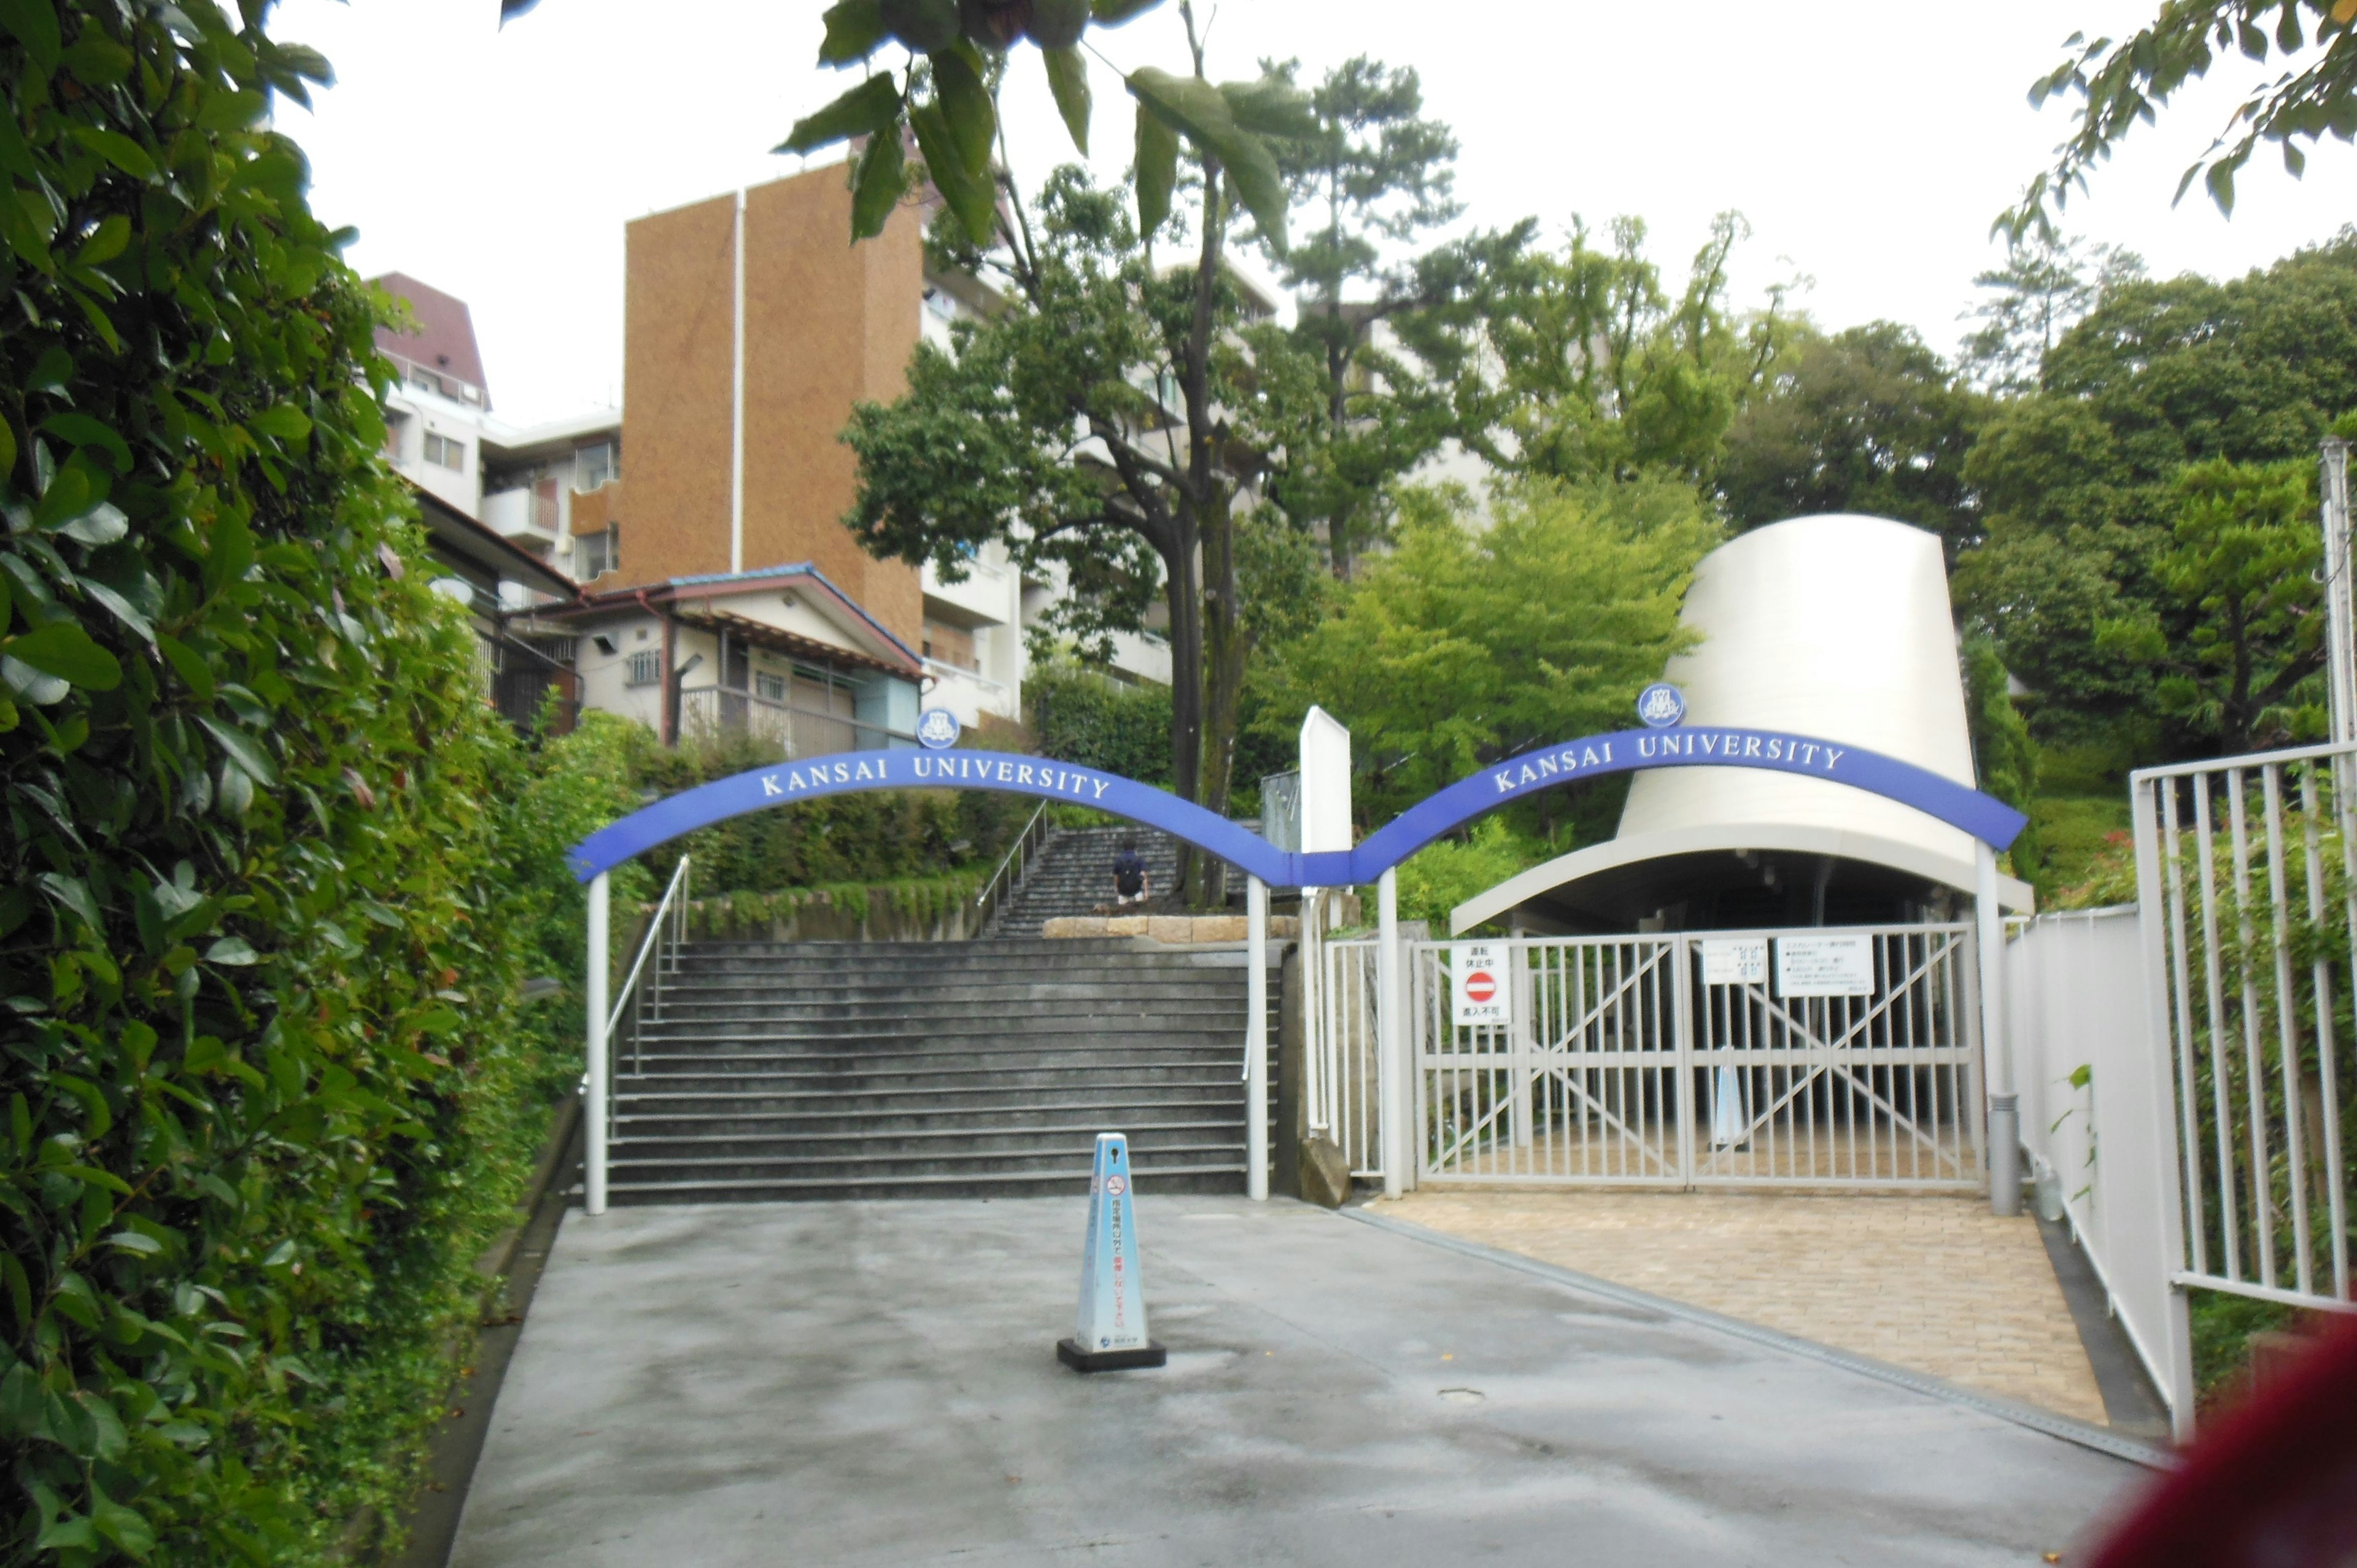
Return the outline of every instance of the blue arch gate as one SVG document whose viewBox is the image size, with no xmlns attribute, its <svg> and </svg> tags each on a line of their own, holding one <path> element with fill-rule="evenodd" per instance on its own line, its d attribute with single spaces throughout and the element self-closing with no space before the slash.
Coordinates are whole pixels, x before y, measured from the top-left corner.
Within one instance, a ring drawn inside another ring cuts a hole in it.
<svg viewBox="0 0 2357 1568">
<path fill-rule="evenodd" d="M 610 989 L 610 870 L 633 857 L 697 829 L 736 816 L 840 793 L 903 789 L 979 789 L 1084 805 L 1163 831 L 1223 860 L 1246 875 L 1250 986 L 1246 1048 L 1248 1192 L 1266 1197 L 1265 950 L 1269 889 L 1378 887 L 1378 937 L 1372 950 L 1377 1047 L 1372 1112 L 1387 1192 L 1400 1192 L 1415 1153 L 1411 1130 L 1446 1113 L 1487 1128 L 1531 1125 L 1545 1089 L 1527 1062 L 1508 1068 L 1504 1093 L 1475 1088 L 1464 1112 L 1444 1108 L 1437 1090 L 1420 1091 L 1407 1021 L 1417 998 L 1438 994 L 1399 940 L 1396 865 L 1437 838 L 1497 808 L 1542 791 L 1616 773 L 1674 767 L 1730 767 L 1814 776 L 1897 800 L 1971 834 L 1978 844 L 1977 1045 L 1988 1061 L 1988 1178 L 1994 1202 L 2018 1205 L 2010 1076 L 2000 1029 L 1996 852 L 2012 842 L 2027 821 L 2005 803 L 1905 761 L 1819 737 L 1738 727 L 1684 725 L 1597 735 L 1524 753 L 1437 791 L 1348 851 L 1308 853 L 1280 849 L 1260 835 L 1166 791 L 1099 769 L 1041 758 L 968 749 L 866 751 L 758 768 L 658 801 L 592 834 L 567 853 L 568 865 L 587 887 L 587 1199 L 591 1214 L 605 1212 L 613 1005 Z M 1674 938 L 1674 989 L 1684 993 L 1692 939 Z M 1568 1088 L 1570 1078 L 1547 1064 L 1544 1074 Z M 675 878 L 665 907 L 682 891 Z"/>
</svg>

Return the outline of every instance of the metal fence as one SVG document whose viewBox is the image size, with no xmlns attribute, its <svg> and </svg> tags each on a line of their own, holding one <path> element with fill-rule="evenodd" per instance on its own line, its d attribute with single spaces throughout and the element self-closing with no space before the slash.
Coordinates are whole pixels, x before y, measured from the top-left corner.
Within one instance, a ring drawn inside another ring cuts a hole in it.
<svg viewBox="0 0 2357 1568">
<path fill-rule="evenodd" d="M 2007 948 L 2005 990 L 2019 1102 L 2022 1142 L 2029 1155 L 2042 1213 L 2067 1222 L 2106 1293 L 2109 1305 L 2186 1434 L 2193 1407 L 2187 1302 L 2173 1282 L 2181 1256 L 2177 1218 L 2178 1143 L 2168 1052 L 2157 1046 L 2143 1002 L 2146 980 L 2137 909 L 2122 908 L 2042 916 L 2018 924 Z"/>
<path fill-rule="evenodd" d="M 1669 1187 L 1760 1186 L 1975 1191 L 1983 1182 L 1983 1114 L 1972 929 L 1957 924 L 1880 928 L 1514 940 L 1483 943 L 1501 975 L 1497 1021 L 1458 1023 L 1455 966 L 1465 944 L 1415 943 L 1410 961 L 1421 1179 Z M 1841 959 L 1831 982 L 1806 968 L 1808 957 Z"/>
<path fill-rule="evenodd" d="M 1314 941 L 1309 971 L 1314 976 L 1308 1003 L 1313 1022 L 1304 1081 L 1309 1132 L 1330 1138 L 1343 1153 L 1354 1176 L 1380 1177 L 1383 1172 L 1380 1123 L 1380 1058 L 1378 1032 L 1377 943 L 1372 939 Z"/>
<path fill-rule="evenodd" d="M 2357 964 L 2357 746 L 2341 744 L 2136 771 L 2130 785 L 2153 1036 L 2166 1042 L 2165 1069 L 2175 1102 L 2184 1264 L 2176 1283 L 2311 1307 L 2350 1307 L 2349 1157 L 2342 1131 L 2357 1074 L 2350 1007 Z"/>
</svg>

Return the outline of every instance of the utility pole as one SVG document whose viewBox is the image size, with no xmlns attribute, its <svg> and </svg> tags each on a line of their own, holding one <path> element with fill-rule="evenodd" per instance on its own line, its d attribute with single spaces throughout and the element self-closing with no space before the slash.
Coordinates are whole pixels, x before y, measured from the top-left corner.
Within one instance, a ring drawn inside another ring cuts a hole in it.
<svg viewBox="0 0 2357 1568">
<path fill-rule="evenodd" d="M 2337 745 L 2357 742 L 2357 594 L 2352 594 L 2349 497 L 2349 441 L 2338 436 L 2327 436 L 2321 444 L 2320 476 L 2323 575 L 2327 616 L 2327 666 L 2330 709 L 2330 740 Z"/>
</svg>

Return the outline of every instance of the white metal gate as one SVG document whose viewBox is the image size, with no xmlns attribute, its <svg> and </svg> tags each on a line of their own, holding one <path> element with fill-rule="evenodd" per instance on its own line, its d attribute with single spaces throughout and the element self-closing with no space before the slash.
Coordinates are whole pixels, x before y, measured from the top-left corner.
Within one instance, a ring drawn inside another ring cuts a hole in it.
<svg viewBox="0 0 2357 1568">
<path fill-rule="evenodd" d="M 1959 924 L 1497 940 L 1486 944 L 1503 960 L 1506 1018 L 1501 1024 L 1457 1024 L 1451 943 L 1413 943 L 1409 964 L 1419 1176 L 1427 1181 L 1657 1187 L 1777 1186 L 1975 1190 L 1985 1184 L 1976 980 L 1972 928 Z M 1840 958 L 1830 980 L 1807 969 L 1805 958 Z"/>
<path fill-rule="evenodd" d="M 2162 1101 L 2174 1101 L 2182 1206 L 2169 1219 L 2183 1238 L 2168 1261 L 2173 1283 L 2314 1308 L 2352 1311 L 2351 1163 L 2342 1127 L 2350 1089 L 2357 1084 L 2357 1034 L 2346 1020 L 2357 980 L 2357 747 L 2341 744 L 2146 769 L 2131 775 L 2138 884 L 2156 1069 L 2166 1075 Z"/>
</svg>

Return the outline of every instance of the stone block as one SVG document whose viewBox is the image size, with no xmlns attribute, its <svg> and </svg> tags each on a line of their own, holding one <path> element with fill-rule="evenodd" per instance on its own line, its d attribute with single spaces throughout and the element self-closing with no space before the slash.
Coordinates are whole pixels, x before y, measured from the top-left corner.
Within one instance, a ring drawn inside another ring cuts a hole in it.
<svg viewBox="0 0 2357 1568">
<path fill-rule="evenodd" d="M 1243 941 L 1247 940 L 1247 918 L 1243 916 L 1203 916 L 1191 918 L 1192 932 L 1190 940 L 1196 942 L 1218 942 Z"/>
<path fill-rule="evenodd" d="M 1106 918 L 1103 935 L 1109 937 L 1136 937 L 1148 935 L 1149 917 L 1141 916 Z"/>
<path fill-rule="evenodd" d="M 1181 945 L 1193 941 L 1192 918 L 1183 916 L 1152 916 L 1145 918 L 1145 935 L 1155 940 L 1168 944 Z"/>
<path fill-rule="evenodd" d="M 1347 1158 L 1332 1139 L 1314 1133 L 1304 1140 L 1300 1147 L 1299 1190 L 1302 1199 L 1330 1208 L 1340 1208 L 1351 1194 L 1351 1180 Z"/>
</svg>

